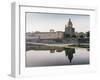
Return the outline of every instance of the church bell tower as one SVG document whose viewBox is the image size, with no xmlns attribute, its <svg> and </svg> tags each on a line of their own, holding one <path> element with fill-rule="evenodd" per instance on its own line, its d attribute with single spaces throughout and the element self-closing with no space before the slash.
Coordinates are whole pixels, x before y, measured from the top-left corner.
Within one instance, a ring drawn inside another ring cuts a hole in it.
<svg viewBox="0 0 100 80">
<path fill-rule="evenodd" d="M 74 27 L 73 26 L 71 19 L 69 17 L 68 25 L 66 26 L 70 27 Z"/>
<path fill-rule="evenodd" d="M 73 25 L 71 19 L 69 17 L 69 20 L 67 24 L 66 26 L 65 24 L 65 35 L 67 35 L 71 36 L 75 34 L 75 28 L 74 30 Z"/>
</svg>

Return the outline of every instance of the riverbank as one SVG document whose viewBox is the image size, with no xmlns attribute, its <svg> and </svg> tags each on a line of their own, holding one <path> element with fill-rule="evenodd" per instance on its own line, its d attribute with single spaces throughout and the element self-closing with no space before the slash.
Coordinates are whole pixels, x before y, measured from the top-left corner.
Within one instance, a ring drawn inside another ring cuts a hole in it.
<svg viewBox="0 0 100 80">
<path fill-rule="evenodd" d="M 75 44 L 77 43 L 73 44 L 75 43 L 65 44 L 52 44 L 38 43 L 26 43 L 27 47 L 30 48 L 34 48 L 32 49 L 37 48 L 38 49 L 40 47 L 45 48 L 43 47 L 47 48 L 51 48 L 49 49 L 56 48 L 89 48 L 89 44 L 87 43 L 83 43 L 77 44 L 79 43 Z"/>
</svg>

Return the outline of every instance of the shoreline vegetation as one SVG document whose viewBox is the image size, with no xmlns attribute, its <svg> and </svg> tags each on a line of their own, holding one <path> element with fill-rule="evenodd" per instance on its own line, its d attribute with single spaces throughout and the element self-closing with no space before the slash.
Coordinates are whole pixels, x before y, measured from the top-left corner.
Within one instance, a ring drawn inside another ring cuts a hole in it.
<svg viewBox="0 0 100 80">
<path fill-rule="evenodd" d="M 89 44 L 87 43 L 73 44 L 51 44 L 37 43 L 26 43 L 27 47 L 26 48 L 27 52 L 29 50 L 33 50 L 31 49 L 36 50 L 43 50 L 56 49 L 60 50 L 60 49 L 73 48 L 71 49 L 76 48 L 85 48 L 89 50 Z"/>
<path fill-rule="evenodd" d="M 74 47 L 85 48 L 89 48 L 89 45 L 88 44 L 84 45 L 83 44 L 80 44 L 76 45 L 69 45 L 70 47 Z"/>
</svg>

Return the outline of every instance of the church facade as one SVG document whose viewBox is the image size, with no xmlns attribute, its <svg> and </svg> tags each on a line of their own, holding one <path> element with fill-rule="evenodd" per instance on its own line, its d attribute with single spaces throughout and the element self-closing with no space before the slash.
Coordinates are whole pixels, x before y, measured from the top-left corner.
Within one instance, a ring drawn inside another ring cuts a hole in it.
<svg viewBox="0 0 100 80">
<path fill-rule="evenodd" d="M 73 25 L 71 20 L 70 18 L 67 25 L 65 25 L 65 36 L 71 36 L 75 35 L 75 28 L 73 28 Z"/>
</svg>

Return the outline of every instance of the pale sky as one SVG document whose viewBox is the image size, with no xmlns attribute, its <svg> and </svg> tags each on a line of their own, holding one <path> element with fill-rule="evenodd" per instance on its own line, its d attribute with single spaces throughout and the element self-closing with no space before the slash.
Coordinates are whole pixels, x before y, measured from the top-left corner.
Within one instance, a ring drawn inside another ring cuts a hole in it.
<svg viewBox="0 0 100 80">
<path fill-rule="evenodd" d="M 67 24 L 70 17 L 72 22 L 73 24 L 74 29 L 75 27 L 75 32 L 85 32 L 89 31 L 90 23 L 90 16 L 86 15 L 82 15 L 68 14 L 60 14 L 56 13 L 58 14 L 52 13 L 53 14 L 49 13 L 26 13 L 26 32 L 33 32 L 37 31 L 44 32 L 48 32 L 51 30 L 49 29 L 54 29 L 56 31 L 64 31 L 65 29 L 65 24 Z"/>
</svg>

